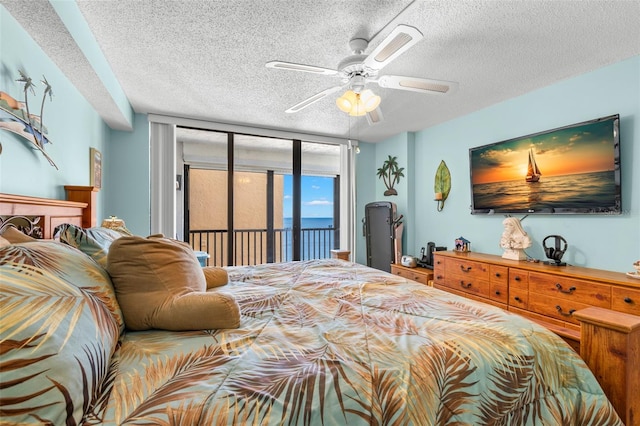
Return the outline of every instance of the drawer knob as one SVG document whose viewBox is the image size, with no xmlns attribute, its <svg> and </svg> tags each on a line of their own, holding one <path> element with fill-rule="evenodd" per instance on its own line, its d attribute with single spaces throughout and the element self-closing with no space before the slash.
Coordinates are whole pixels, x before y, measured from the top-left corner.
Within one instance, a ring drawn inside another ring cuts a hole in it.
<svg viewBox="0 0 640 426">
<path fill-rule="evenodd" d="M 472 285 L 472 283 L 470 282 L 465 284 L 464 281 L 461 281 L 460 283 L 461 287 L 466 288 L 464 289 L 469 289 Z"/>
<path fill-rule="evenodd" d="M 568 294 L 572 294 L 576 289 L 577 288 L 573 286 L 566 290 L 563 289 L 561 284 L 560 283 L 556 283 L 555 285 L 558 290 L 562 293 Z"/>
<path fill-rule="evenodd" d="M 499 273 L 495 273 L 496 278 L 497 277 L 500 277 L 502 275 Z"/>
<path fill-rule="evenodd" d="M 633 300 L 629 297 L 625 297 L 624 300 L 625 303 L 629 303 L 629 304 L 633 303 Z"/>
<path fill-rule="evenodd" d="M 568 310 L 570 311 L 568 312 L 563 312 L 563 310 L 561 306 L 557 305 L 556 308 L 557 311 L 562 315 L 566 317 L 568 317 L 572 315 L 575 311 L 575 309 Z"/>
<path fill-rule="evenodd" d="M 495 295 L 499 296 L 500 295 L 500 291 L 495 291 Z"/>
<path fill-rule="evenodd" d="M 439 280 L 442 280 L 444 278 L 440 275 L 439 275 L 435 277 Z"/>
<path fill-rule="evenodd" d="M 518 302 L 522 302 L 521 298 L 519 296 L 515 296 L 514 299 L 515 300 Z"/>
<path fill-rule="evenodd" d="M 462 265 L 460 265 L 460 269 L 464 272 L 470 272 L 472 268 L 471 266 L 466 267 L 466 268 Z"/>
<path fill-rule="evenodd" d="M 521 278 L 519 276 L 515 276 L 514 279 L 514 280 L 519 282 L 520 280 L 521 282 Z"/>
</svg>

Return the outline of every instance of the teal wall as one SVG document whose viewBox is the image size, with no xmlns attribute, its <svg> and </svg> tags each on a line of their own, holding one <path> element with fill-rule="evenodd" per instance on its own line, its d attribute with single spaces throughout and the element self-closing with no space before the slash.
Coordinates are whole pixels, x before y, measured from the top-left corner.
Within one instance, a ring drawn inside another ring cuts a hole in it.
<svg viewBox="0 0 640 426">
<path fill-rule="evenodd" d="M 414 133 L 401 133 L 383 142 L 376 144 L 360 143 L 360 152 L 356 157 L 357 166 L 356 185 L 356 225 L 360 227 L 356 235 L 356 251 L 355 260 L 359 263 L 366 264 L 366 245 L 362 229 L 362 221 L 365 216 L 365 205 L 374 201 L 392 202 L 396 204 L 397 217 L 403 216 L 402 222 L 404 227 L 403 234 L 403 247 L 416 246 L 415 198 L 411 196 L 415 191 L 416 181 L 414 177 L 413 159 L 415 155 Z M 394 187 L 398 195 L 385 196 L 386 187 L 382 179 L 377 177 L 377 170 L 389 156 L 395 156 L 399 167 L 404 168 L 404 176 Z"/>
<path fill-rule="evenodd" d="M 146 115 L 135 114 L 132 132 L 112 131 L 107 150 L 112 161 L 107 165 L 109 174 L 109 185 L 106 192 L 105 203 L 107 216 L 114 215 L 124 219 L 128 229 L 136 235 L 150 235 L 150 176 L 149 125 Z"/>
<path fill-rule="evenodd" d="M 46 146 L 46 151 L 58 166 L 58 170 L 51 166 L 42 154 L 30 147 L 30 142 L 5 130 L 0 130 L 0 142 L 2 146 L 0 157 L 0 192 L 61 199 L 65 197 L 64 185 L 89 185 L 89 148 L 94 147 L 101 151 L 106 165 L 110 160 L 106 148 L 110 135 L 110 130 L 91 106 L 51 60 L 5 9 L 0 5 L 0 90 L 19 100 L 24 100 L 23 85 L 15 81 L 19 77 L 18 70 L 24 70 L 36 83 L 36 96 L 29 95 L 30 112 L 39 114 L 43 91 L 41 81 L 44 75 L 53 88 L 53 100 L 45 99 L 43 124 L 48 128 L 48 136 L 52 143 Z M 103 186 L 108 187 L 108 174 L 103 174 Z M 102 190 L 98 196 L 100 204 L 105 198 Z"/>
<path fill-rule="evenodd" d="M 103 156 L 103 177 L 102 188 L 98 194 L 98 224 L 103 218 L 113 215 L 124 218 L 129 229 L 140 235 L 148 235 L 150 228 L 149 161 L 149 134 L 147 116 L 138 114 L 133 116 L 133 132 L 111 130 L 87 101 L 29 35 L 1 5 L 0 7 L 0 90 L 19 100 L 23 99 L 22 85 L 15 81 L 19 77 L 18 70 L 25 70 L 37 83 L 36 96 L 29 98 L 30 109 L 38 113 L 42 99 L 42 88 L 39 82 L 43 74 L 52 86 L 54 95 L 52 102 L 47 99 L 44 109 L 44 123 L 48 129 L 48 136 L 53 143 L 45 148 L 60 170 L 53 168 L 42 155 L 29 147 L 29 142 L 5 130 L 0 130 L 0 142 L 3 148 L 0 157 L 0 192 L 4 193 L 61 199 L 65 198 L 64 185 L 88 186 L 90 182 L 89 169 L 89 148 L 94 147 L 101 151 Z M 120 91 L 113 87 L 117 101 L 128 117 L 131 110 Z M 100 72 L 111 88 L 113 84 L 103 63 Z M 72 4 L 56 4 L 68 14 L 73 12 Z M 90 49 L 86 38 L 83 43 L 85 50 Z"/>
<path fill-rule="evenodd" d="M 521 96 L 454 120 L 415 133 L 413 156 L 406 157 L 407 165 L 413 169 L 414 188 L 408 188 L 413 203 L 413 221 L 406 224 L 414 235 L 414 244 L 405 240 L 404 253 L 416 254 L 429 241 L 452 248 L 454 239 L 462 235 L 469 240 L 474 251 L 501 255 L 502 250 L 499 246 L 503 216 L 470 215 L 470 184 L 468 152 L 469 148 L 533 133 L 616 113 L 621 115 L 622 188 L 623 214 L 618 216 L 560 215 L 530 215 L 521 223 L 533 240 L 533 246 L 526 251 L 532 257 L 545 259 L 541 241 L 549 234 L 560 234 L 569 242 L 569 248 L 563 260 L 575 265 L 625 272 L 632 270 L 631 264 L 640 257 L 640 114 L 640 57 L 635 57 Z M 410 151 L 412 140 L 395 137 L 379 144 L 361 144 L 361 150 L 367 150 L 368 156 L 357 156 L 357 168 L 368 172 L 379 167 L 387 156 Z M 441 159 L 446 162 L 452 174 L 452 189 L 443 211 L 437 213 L 433 195 L 433 184 L 435 172 Z M 358 195 L 363 194 L 368 199 L 360 199 L 357 212 L 358 216 L 365 214 L 362 207 L 366 202 L 391 197 L 383 197 L 373 171 L 370 179 L 358 179 Z M 359 249 L 356 258 L 364 263 L 365 259 Z M 364 247 L 363 238 L 359 235 L 358 247 Z M 376 165 L 368 164 L 375 157 Z"/>
</svg>

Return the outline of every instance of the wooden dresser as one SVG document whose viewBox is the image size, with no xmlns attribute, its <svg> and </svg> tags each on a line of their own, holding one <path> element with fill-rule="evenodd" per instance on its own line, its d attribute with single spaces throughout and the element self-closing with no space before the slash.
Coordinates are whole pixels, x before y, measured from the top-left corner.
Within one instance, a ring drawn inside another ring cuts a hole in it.
<svg viewBox="0 0 640 426">
<path fill-rule="evenodd" d="M 470 252 L 447 252 L 434 252 L 434 287 L 469 298 L 487 303 L 524 316 L 537 322 L 558 334 L 576 350 L 588 364 L 621 417 L 629 425 L 640 425 L 640 398 L 634 397 L 640 385 L 640 280 L 629 277 L 623 273 L 571 266 L 558 267 L 534 262 L 507 260 L 499 256 Z"/>
</svg>

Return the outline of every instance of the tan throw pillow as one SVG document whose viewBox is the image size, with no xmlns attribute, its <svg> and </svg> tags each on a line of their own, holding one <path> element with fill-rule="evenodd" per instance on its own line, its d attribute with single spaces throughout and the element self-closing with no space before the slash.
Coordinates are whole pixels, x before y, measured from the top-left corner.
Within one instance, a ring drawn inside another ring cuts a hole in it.
<svg viewBox="0 0 640 426">
<path fill-rule="evenodd" d="M 204 267 L 202 269 L 204 273 L 206 282 L 206 288 L 209 289 L 217 287 L 224 285 L 228 283 L 228 274 L 226 270 L 222 268 L 216 267 Z"/>
<path fill-rule="evenodd" d="M 38 240 L 23 233 L 14 226 L 10 225 L 2 232 L 1 236 L 12 244 L 37 241 Z"/>
<path fill-rule="evenodd" d="M 193 250 L 186 243 L 166 238 L 153 237 L 145 238 L 133 236 L 119 238 L 112 243 L 107 258 L 107 270 L 112 279 L 127 328 L 134 330 L 162 329 L 175 331 L 228 328 L 238 328 L 240 323 L 240 313 L 238 304 L 232 296 L 214 291 L 206 292 L 207 284 L 204 273 Z"/>
</svg>

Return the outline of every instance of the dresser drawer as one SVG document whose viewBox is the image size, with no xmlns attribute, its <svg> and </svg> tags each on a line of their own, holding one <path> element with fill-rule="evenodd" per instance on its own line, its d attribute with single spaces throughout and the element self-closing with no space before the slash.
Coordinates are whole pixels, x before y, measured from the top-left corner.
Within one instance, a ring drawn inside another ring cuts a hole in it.
<svg viewBox="0 0 640 426">
<path fill-rule="evenodd" d="M 631 289 L 622 287 L 612 287 L 612 298 L 611 307 L 613 310 L 640 316 L 640 290 Z"/>
<path fill-rule="evenodd" d="M 477 279 L 489 281 L 490 277 L 489 268 L 490 270 L 490 265 L 478 262 L 464 260 L 462 259 L 446 259 L 445 266 L 445 272 L 447 276 L 458 275 L 463 275 L 467 277 L 472 277 L 473 279 Z"/>
<path fill-rule="evenodd" d="M 572 316 L 573 312 L 590 307 L 591 305 L 586 304 L 564 298 L 544 296 L 537 294 L 529 293 L 528 310 L 540 314 L 560 320 L 575 324 L 579 324 L 579 321 Z"/>
<path fill-rule="evenodd" d="M 444 282 L 441 282 L 440 284 L 457 291 L 465 293 L 474 294 L 486 298 L 490 298 L 490 282 L 487 280 L 478 279 L 472 276 L 468 276 L 457 274 L 449 274 Z"/>
<path fill-rule="evenodd" d="M 504 282 L 498 282 L 491 280 L 490 283 L 490 299 L 506 304 L 508 303 L 509 296 L 508 287 L 508 283 Z"/>
<path fill-rule="evenodd" d="M 532 293 L 574 301 L 589 306 L 596 306 L 606 308 L 611 308 L 611 285 L 602 284 L 546 274 L 531 272 L 529 274 L 529 281 L 530 303 L 533 298 Z"/>
<path fill-rule="evenodd" d="M 509 287 L 509 305 L 522 309 L 528 309 L 528 305 L 529 295 L 528 291 L 516 288 Z"/>
<path fill-rule="evenodd" d="M 503 303 L 498 302 L 492 300 L 485 297 L 478 296 L 474 294 L 466 292 L 459 291 L 453 288 L 446 286 L 442 286 L 435 283 L 433 287 L 447 292 L 453 294 L 472 300 L 488 304 L 502 309 L 507 310 L 508 306 Z"/>
<path fill-rule="evenodd" d="M 391 273 L 402 277 L 411 280 L 427 285 L 429 284 L 429 280 L 433 278 L 431 271 L 423 268 L 409 268 L 398 265 L 392 264 L 391 267 Z"/>
<path fill-rule="evenodd" d="M 528 291 L 529 281 L 529 272 L 527 271 L 514 268 L 509 268 L 509 286 L 510 290 L 517 289 L 521 290 Z"/>
<path fill-rule="evenodd" d="M 490 265 L 490 281 L 493 283 L 498 283 L 503 284 L 506 286 L 508 285 L 509 277 L 509 268 L 507 267 L 495 265 Z"/>
</svg>

